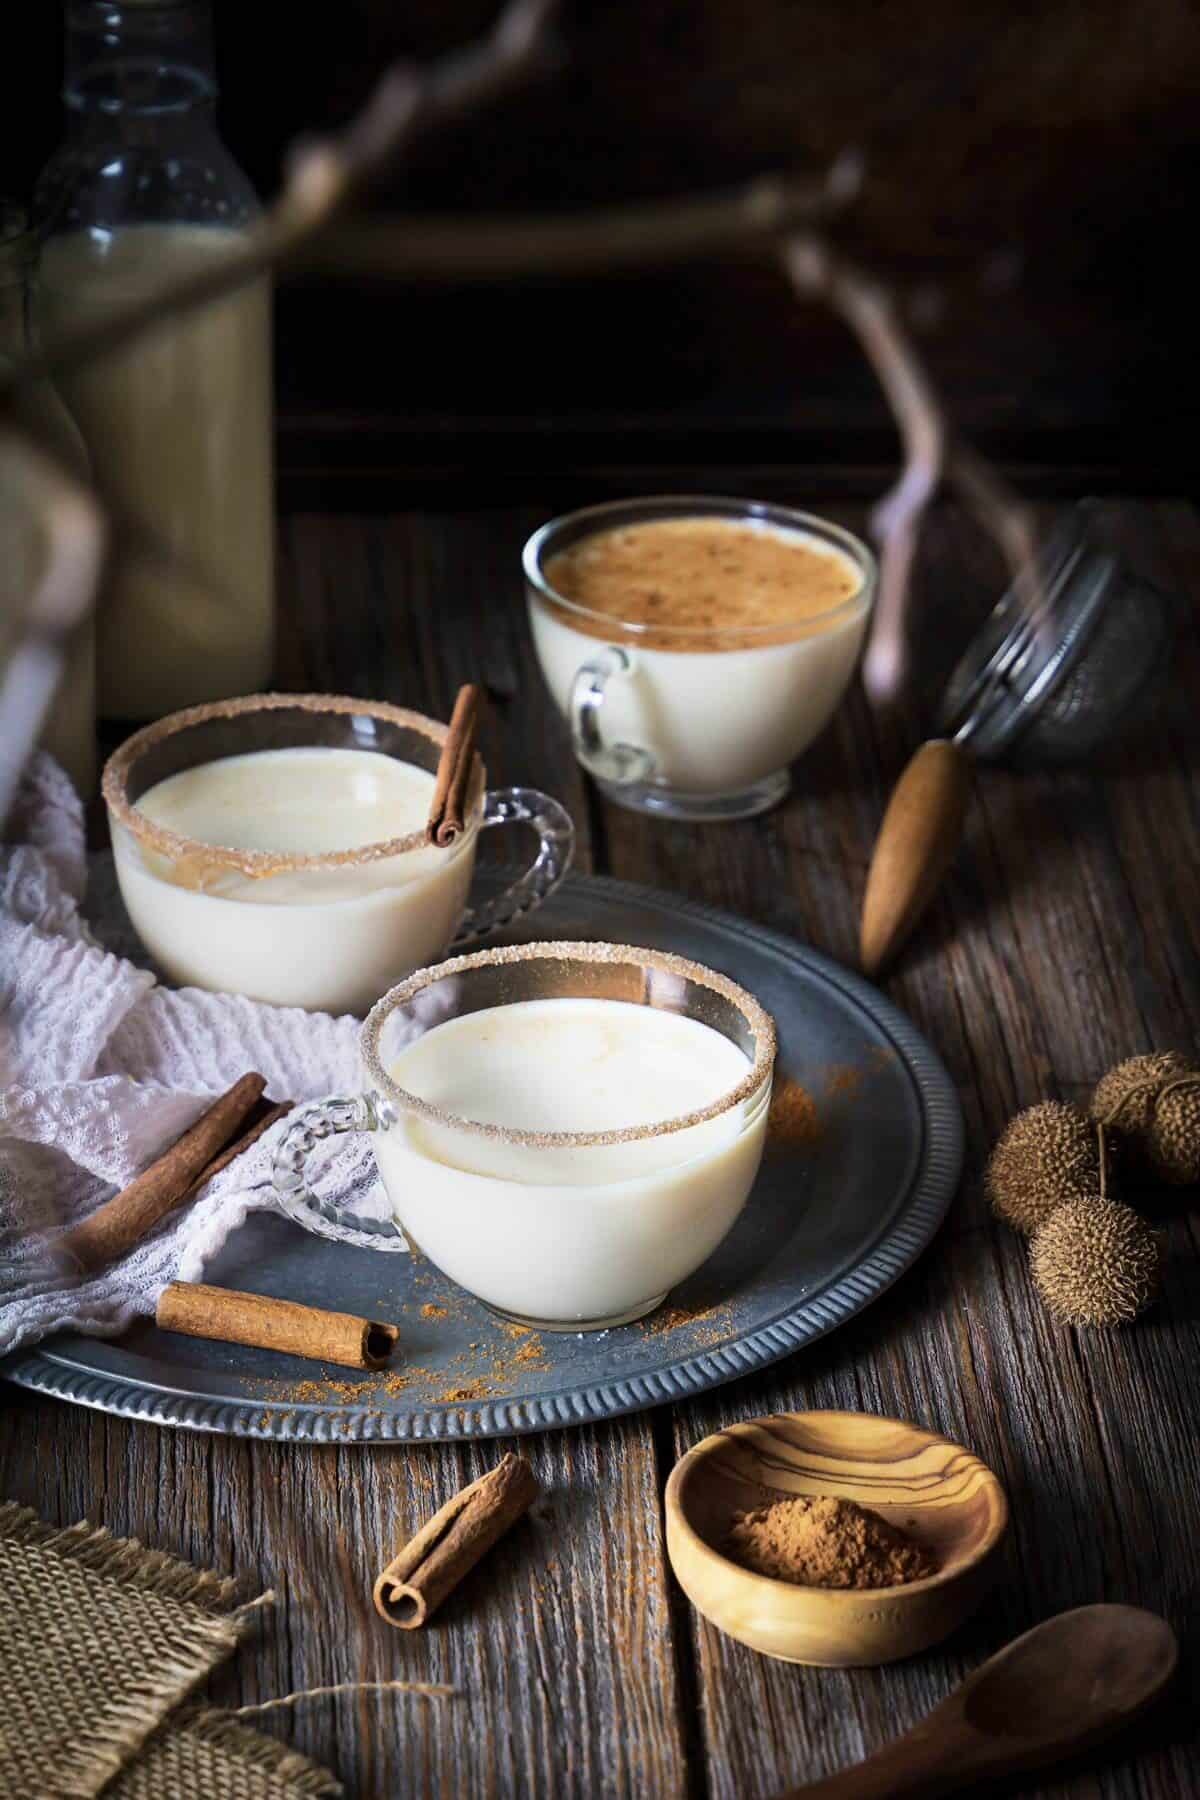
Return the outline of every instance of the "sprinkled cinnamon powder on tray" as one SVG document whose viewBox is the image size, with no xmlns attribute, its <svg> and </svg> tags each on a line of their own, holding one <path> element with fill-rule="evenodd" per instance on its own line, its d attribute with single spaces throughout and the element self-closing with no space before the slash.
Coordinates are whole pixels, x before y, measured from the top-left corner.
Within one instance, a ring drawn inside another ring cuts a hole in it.
<svg viewBox="0 0 1200 1800">
<path fill-rule="evenodd" d="M 345 1379 L 333 1372 L 292 1382 L 273 1379 L 266 1383 L 270 1399 L 302 1405 L 343 1403 L 382 1416 L 381 1408 L 371 1403 L 411 1393 L 414 1404 L 431 1405 L 460 1403 L 497 1396 L 511 1386 L 516 1375 L 547 1371 L 550 1366 L 543 1338 L 530 1327 L 509 1322 L 497 1322 L 506 1339 L 514 1340 L 512 1347 L 477 1340 L 453 1356 L 440 1368 L 417 1364 L 401 1364 L 368 1373 L 357 1379 Z M 452 1308 L 429 1302 L 418 1309 L 423 1317 L 446 1317 Z"/>
<path fill-rule="evenodd" d="M 438 1403 L 447 1403 L 459 1401 L 471 1401 L 487 1397 L 496 1391 L 486 1381 L 478 1380 L 460 1386 L 448 1388 L 435 1397 Z"/>
<path fill-rule="evenodd" d="M 732 1328 L 732 1307 L 730 1302 L 721 1302 L 702 1307 L 680 1305 L 663 1307 L 639 1323 L 640 1329 L 650 1336 L 657 1336 L 687 1327 L 694 1328 L 687 1347 L 692 1349 L 710 1347 L 728 1337 Z"/>
<path fill-rule="evenodd" d="M 767 1123 L 767 1143 L 769 1148 L 784 1150 L 812 1144 L 820 1140 L 823 1130 L 816 1104 L 812 1096 L 798 1081 L 786 1076 L 777 1080 L 769 1107 Z"/>
</svg>

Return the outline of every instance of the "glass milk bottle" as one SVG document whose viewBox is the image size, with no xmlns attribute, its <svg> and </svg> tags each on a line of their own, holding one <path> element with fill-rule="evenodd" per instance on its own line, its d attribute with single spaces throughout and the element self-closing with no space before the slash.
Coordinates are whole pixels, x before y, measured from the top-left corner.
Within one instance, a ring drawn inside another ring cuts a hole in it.
<svg viewBox="0 0 1200 1800">
<path fill-rule="evenodd" d="M 199 311 L 159 324 L 116 353 L 62 379 L 62 392 L 84 435 L 98 488 L 138 527 L 101 598 L 97 627 L 99 707 L 105 717 L 150 718 L 191 704 L 255 690 L 268 684 L 273 652 L 272 421 L 269 282 L 261 275 Z M 65 68 L 66 140 L 41 176 L 35 204 L 43 245 L 40 303 L 43 336 L 102 315 L 108 307 L 227 252 L 259 213 L 253 189 L 217 136 L 211 27 L 208 0 L 67 0 Z"/>
<path fill-rule="evenodd" d="M 94 645 L 92 621 L 89 617 L 75 632 L 61 680 L 42 732 L 42 744 L 60 762 L 85 800 L 96 784 Z M 10 366 L 34 347 L 33 315 L 37 268 L 37 242 L 20 207 L 0 198 L 0 367 Z M 0 470 L 0 609 L 15 622 L 37 577 L 41 543 L 36 520 L 26 514 L 19 484 L 6 480 Z M 57 392 L 47 381 L 22 390 L 17 413 L 75 476 L 88 479 L 88 458 L 80 433 Z M 5 620 L 0 622 L 0 639 L 4 634 Z"/>
</svg>

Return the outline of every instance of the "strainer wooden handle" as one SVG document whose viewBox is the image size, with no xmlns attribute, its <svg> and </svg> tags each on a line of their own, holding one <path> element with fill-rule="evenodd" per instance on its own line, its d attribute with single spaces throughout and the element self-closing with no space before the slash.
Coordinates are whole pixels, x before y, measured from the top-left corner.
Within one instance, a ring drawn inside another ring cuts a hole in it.
<svg viewBox="0 0 1200 1800">
<path fill-rule="evenodd" d="M 936 892 L 959 844 L 970 788 L 970 757 L 949 739 L 933 739 L 920 746 L 899 779 L 886 810 L 869 869 L 860 923 L 860 958 L 863 971 L 872 976 L 881 971 L 904 942 Z"/>
</svg>

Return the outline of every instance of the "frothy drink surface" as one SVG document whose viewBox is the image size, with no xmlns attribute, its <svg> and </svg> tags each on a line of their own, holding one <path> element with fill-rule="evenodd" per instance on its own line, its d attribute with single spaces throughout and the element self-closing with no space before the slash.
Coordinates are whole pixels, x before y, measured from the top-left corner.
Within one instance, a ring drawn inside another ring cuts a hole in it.
<svg viewBox="0 0 1200 1800">
<path fill-rule="evenodd" d="M 352 849 L 406 835 L 422 827 L 428 815 L 436 780 L 431 773 L 378 752 L 328 747 L 266 750 L 231 756 L 185 770 L 156 783 L 137 801 L 138 809 L 157 823 L 204 844 L 290 854 L 319 854 Z"/>
<path fill-rule="evenodd" d="M 707 1025 L 689 1017 L 628 1002 L 577 997 L 520 1002 L 468 1014 L 440 1025 L 402 1052 L 390 1071 L 397 1082 L 457 1116 L 522 1130 L 559 1132 L 619 1130 L 688 1114 L 716 1101 L 746 1074 L 747 1061 L 739 1048 Z"/>
<path fill-rule="evenodd" d="M 748 1062 L 738 1047 L 701 1021 L 656 1008 L 602 998 L 566 997 L 515 1003 L 461 1016 L 437 1026 L 400 1053 L 390 1069 L 394 1081 L 458 1117 L 535 1133 L 621 1130 L 689 1115 L 710 1105 L 740 1082 Z M 739 1105 L 682 1131 L 598 1147 L 522 1146 L 470 1136 L 442 1122 L 406 1115 L 399 1130 L 410 1151 L 443 1165 L 537 1187 L 559 1183 L 597 1185 L 649 1175 L 727 1147 L 739 1136 L 743 1110 Z"/>
<path fill-rule="evenodd" d="M 654 647 L 696 650 L 731 648 L 739 633 L 785 639 L 796 626 L 817 621 L 853 597 L 862 585 L 859 572 L 848 558 L 800 532 L 722 518 L 682 517 L 635 523 L 590 534 L 547 560 L 544 573 L 554 593 L 605 618 L 648 629 L 644 641 Z M 574 628 L 604 636 L 605 625 L 572 615 Z"/>
</svg>

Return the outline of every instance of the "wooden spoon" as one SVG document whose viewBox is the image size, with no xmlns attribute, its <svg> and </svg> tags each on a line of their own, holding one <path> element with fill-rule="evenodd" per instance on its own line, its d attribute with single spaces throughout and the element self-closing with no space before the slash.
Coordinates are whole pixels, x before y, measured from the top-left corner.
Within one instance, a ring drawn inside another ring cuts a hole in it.
<svg viewBox="0 0 1200 1800">
<path fill-rule="evenodd" d="M 1167 1621 L 1149 1611 L 1125 1605 L 1097 1604 L 1062 1613 L 1029 1631 L 991 1658 L 910 1731 L 863 1762 L 823 1780 L 787 1791 L 782 1800 L 921 1800 L 961 1792 L 969 1785 L 1056 1762 L 1094 1745 L 1126 1725 L 1154 1699 L 1175 1671 L 1179 1647 Z"/>
</svg>

